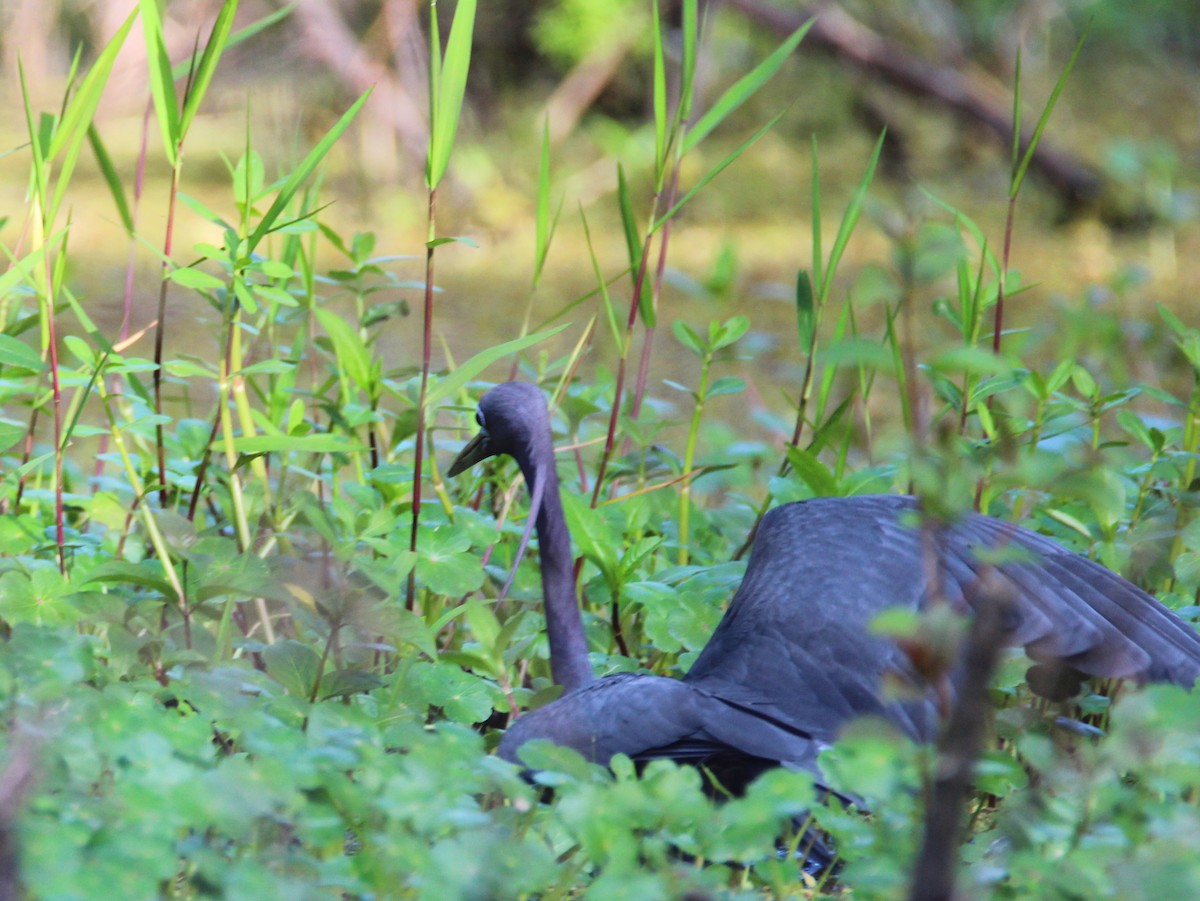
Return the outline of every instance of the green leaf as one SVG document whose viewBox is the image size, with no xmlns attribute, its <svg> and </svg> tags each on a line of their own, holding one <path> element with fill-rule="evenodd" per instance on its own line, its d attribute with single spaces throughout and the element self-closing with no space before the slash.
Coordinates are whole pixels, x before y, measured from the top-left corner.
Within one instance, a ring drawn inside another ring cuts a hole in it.
<svg viewBox="0 0 1200 901">
<path fill-rule="evenodd" d="M 1042 112 L 1025 152 L 1014 169 L 1009 191 L 1010 199 L 1017 196 L 1030 163 L 1054 108 L 1065 86 L 1067 79 L 1074 67 L 1086 40 L 1091 26 L 1091 20 L 1089 19 L 1067 63 L 1061 73 Z M 1014 110 L 1014 117 L 1019 119 L 1019 110 Z M 1019 134 L 1019 123 L 1014 129 L 1015 134 Z M 1018 146 L 1015 139 L 1014 150 Z"/>
<path fill-rule="evenodd" d="M 268 674 L 282 685 L 292 695 L 298 698 L 307 699 L 312 695 L 321 665 L 321 658 L 311 647 L 293 639 L 285 639 L 263 649 L 261 653 Z"/>
<path fill-rule="evenodd" d="M 431 190 L 437 187 L 445 173 L 452 152 L 462 107 L 470 61 L 474 23 L 476 12 L 476 0 L 458 0 L 443 60 L 439 68 L 440 75 L 433 92 L 432 121 L 427 172 L 427 185 Z M 437 25 L 435 16 L 429 27 L 436 30 Z"/>
<path fill-rule="evenodd" d="M 677 320 L 672 325 L 673 334 L 680 343 L 698 357 L 702 359 L 707 356 L 708 348 L 703 340 L 691 327 L 681 320 Z"/>
<path fill-rule="evenodd" d="M 477 590 L 483 585 L 485 575 L 477 557 L 470 550 L 470 540 L 466 535 L 447 526 L 426 533 L 418 545 L 418 557 L 415 568 L 417 578 L 434 594 L 456 598 Z"/>
<path fill-rule="evenodd" d="M 201 291 L 213 291 L 224 287 L 225 283 L 222 279 L 200 270 L 188 267 L 182 267 L 169 272 L 168 279 L 183 287 Z"/>
<path fill-rule="evenodd" d="M 181 136 L 178 102 L 174 86 L 174 78 L 165 42 L 158 0 L 139 0 L 139 8 L 142 18 L 142 26 L 146 43 L 148 72 L 153 100 L 162 135 L 164 151 L 172 168 L 178 165 L 178 148 Z"/>
<path fill-rule="evenodd" d="M 537 344 L 557 334 L 569 326 L 565 324 L 550 329 L 546 329 L 487 349 L 477 354 L 458 366 L 451 372 L 439 378 L 429 389 L 427 399 L 427 406 L 432 416 L 434 406 L 442 400 L 455 394 L 471 380 L 490 365 L 506 356 Z"/>
<path fill-rule="evenodd" d="M 179 126 L 180 137 L 185 136 L 205 95 L 227 43 L 238 5 L 237 0 L 225 0 L 215 22 L 194 73 L 185 102 Z"/>
<path fill-rule="evenodd" d="M 581 205 L 580 214 L 593 271 L 604 308 L 605 319 L 609 326 L 615 348 L 623 348 L 624 341 L 614 305 L 608 290 L 608 286 L 601 269 L 600 263 L 595 251 L 588 221 Z"/>
<path fill-rule="evenodd" d="M 253 233 L 246 241 L 245 254 L 252 254 L 264 237 L 275 228 L 277 222 L 297 191 L 308 179 L 333 146 L 353 121 L 374 89 L 370 88 L 359 97 L 293 171 L 288 177 L 268 210 Z M 142 0 L 151 3 L 155 0 Z"/>
<path fill-rule="evenodd" d="M 448 718 L 453 721 L 466 724 L 478 723 L 490 716 L 492 709 L 492 692 L 483 680 L 452 665 L 419 661 L 410 668 L 407 674 L 407 681 L 432 705 L 441 707 Z"/>
<path fill-rule="evenodd" d="M 43 361 L 38 353 L 19 340 L 11 336 L 0 334 L 0 366 L 10 366 L 28 370 L 35 373 L 42 371 L 44 367 Z"/>
<path fill-rule="evenodd" d="M 550 140 L 548 116 L 543 120 L 543 130 L 538 170 L 536 213 L 535 220 L 535 244 L 533 284 L 539 284 L 551 241 L 555 231 L 562 204 L 560 199 L 559 208 L 552 219 L 550 215 Z"/>
<path fill-rule="evenodd" d="M 22 440 L 27 432 L 27 427 L 8 421 L 0 420 L 0 451 L 4 451 L 14 446 Z"/>
<path fill-rule="evenodd" d="M 303 453 L 354 453 L 364 450 L 365 446 L 345 435 L 327 433 L 303 435 L 262 435 L 235 437 L 233 441 L 233 448 L 236 453 L 245 454 L 284 453 L 290 452 Z M 214 451 L 222 453 L 227 449 L 226 439 L 217 439 L 213 446 Z"/>
<path fill-rule="evenodd" d="M 651 11 L 653 26 L 652 34 L 653 56 L 652 92 L 655 141 L 655 163 L 656 183 L 660 184 L 666 170 L 667 136 L 665 53 L 660 11 L 658 0 L 653 0 Z"/>
<path fill-rule="evenodd" d="M 327 674 L 322 678 L 321 687 L 321 699 L 327 699 L 337 697 L 345 697 L 355 694 L 365 694 L 383 685 L 382 680 L 375 674 L 368 671 L 353 669 L 341 669 Z"/>
<path fill-rule="evenodd" d="M 490 654 L 496 651 L 496 643 L 501 627 L 492 607 L 477 600 L 467 602 L 466 619 L 472 633 L 481 646 Z"/>
<path fill-rule="evenodd" d="M 707 392 L 708 397 L 712 397 L 742 393 L 747 388 L 745 383 L 741 378 L 725 376 L 717 379 L 711 384 Z"/>
<path fill-rule="evenodd" d="M 846 247 L 857 223 L 878 163 L 886 133 L 881 133 L 875 145 L 870 159 L 863 176 L 850 202 L 845 210 L 827 263 L 824 269 L 824 278 L 818 289 L 818 295 L 822 301 L 828 299 L 832 286 L 832 281 Z"/>
<path fill-rule="evenodd" d="M 598 566 L 610 585 L 615 585 L 619 575 L 619 563 L 616 550 L 623 544 L 620 538 L 597 510 L 589 506 L 587 500 L 567 491 L 562 497 L 564 509 L 572 537 L 582 554 Z"/>
<path fill-rule="evenodd" d="M 710 182 L 763 136 L 782 118 L 783 112 L 772 118 L 746 141 L 726 157 L 705 175 L 700 180 L 693 188 L 666 213 L 653 223 L 651 231 L 656 231 L 672 218 L 698 193 Z"/>
<path fill-rule="evenodd" d="M 87 135 L 103 179 L 111 194 L 126 232 L 132 235 L 134 230 L 134 223 L 121 177 L 93 123 L 89 125 Z"/>
<path fill-rule="evenodd" d="M 750 325 L 750 317 L 739 315 L 731 318 L 721 325 L 715 339 L 712 343 L 712 349 L 716 350 L 731 345 L 742 338 L 748 330 Z"/>
<path fill-rule="evenodd" d="M 809 487 L 815 496 L 820 497 L 839 496 L 841 493 L 838 488 L 837 480 L 833 473 L 809 450 L 790 445 L 786 449 L 788 461 L 794 471 Z"/>
<path fill-rule="evenodd" d="M 52 625 L 62 625 L 73 623 L 78 617 L 78 612 L 66 599 L 74 590 L 56 568 L 38 568 L 28 575 L 14 569 L 0 576 L 0 617 L 11 623 L 28 623 Z"/>
<path fill-rule="evenodd" d="M 636 275 L 640 269 L 642 249 L 642 243 L 639 235 L 631 197 L 623 166 L 618 162 L 617 168 L 618 182 L 618 202 L 630 266 L 630 271 Z"/>
<path fill-rule="evenodd" d="M 689 152 L 715 128 L 744 103 L 766 83 L 794 51 L 816 19 L 810 19 L 790 36 L 770 55 L 728 89 L 718 100 L 696 123 L 690 130 L 683 143 L 683 153 Z"/>
<path fill-rule="evenodd" d="M 73 171 L 111 73 L 112 68 L 137 15 L 136 11 L 131 13 L 99 54 L 88 73 L 79 85 L 68 103 L 52 139 L 46 148 L 46 160 L 51 161 L 61 156 L 54 195 L 47 211 L 47 222 L 53 222 L 71 179 Z"/>
<path fill-rule="evenodd" d="M 800 347 L 811 353 L 815 332 L 815 315 L 812 282 L 807 270 L 801 269 L 797 275 L 795 297 L 797 316 L 797 323 L 800 340 Z"/>
<path fill-rule="evenodd" d="M 315 308 L 314 314 L 328 335 L 333 346 L 339 366 L 358 389 L 368 389 L 372 383 L 371 350 L 364 342 L 358 331 L 351 327 L 342 316 L 332 310 L 325 308 Z"/>
</svg>

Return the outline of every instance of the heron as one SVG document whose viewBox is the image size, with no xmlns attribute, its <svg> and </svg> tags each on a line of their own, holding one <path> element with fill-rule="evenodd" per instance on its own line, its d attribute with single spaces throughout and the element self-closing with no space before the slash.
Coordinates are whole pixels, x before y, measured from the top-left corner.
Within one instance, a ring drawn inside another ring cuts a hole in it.
<svg viewBox="0 0 1200 901">
<path fill-rule="evenodd" d="M 996 580 L 1011 600 L 1003 619 L 1003 643 L 1024 649 L 1037 671 L 1136 681 L 1167 681 L 1191 686 L 1200 675 L 1200 633 L 1149 594 L 1099 564 L 1031 530 L 985 515 L 970 512 L 943 524 L 924 523 L 916 497 L 886 495 L 817 498 L 777 506 L 764 516 L 752 547 L 744 578 L 708 643 L 683 679 L 625 672 L 594 678 L 576 590 L 570 535 L 562 506 L 548 409 L 541 390 L 529 383 L 507 382 L 490 389 L 477 405 L 478 430 L 447 471 L 453 477 L 487 457 L 504 454 L 516 459 L 530 494 L 530 526 L 536 526 L 552 678 L 564 691 L 557 699 L 516 719 L 502 737 L 497 754 L 515 764 L 525 743 L 543 738 L 605 766 L 619 752 L 642 764 L 662 757 L 701 767 L 726 790 L 737 794 L 768 768 L 807 770 L 822 784 L 817 758 L 850 719 L 868 714 L 883 717 L 916 741 L 933 740 L 940 722 L 938 704 L 928 696 L 895 700 L 880 691 L 886 674 L 921 682 L 905 649 L 869 626 L 885 607 L 924 609 L 936 598 L 967 611 L 977 601 L 980 579 Z M 531 536 L 528 526 L 518 551 L 518 561 Z"/>
</svg>

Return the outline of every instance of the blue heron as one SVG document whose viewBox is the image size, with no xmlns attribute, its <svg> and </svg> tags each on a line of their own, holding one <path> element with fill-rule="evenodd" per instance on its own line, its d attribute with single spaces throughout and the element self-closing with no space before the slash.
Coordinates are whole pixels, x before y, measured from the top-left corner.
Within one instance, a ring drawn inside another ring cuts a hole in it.
<svg viewBox="0 0 1200 901">
<path fill-rule="evenodd" d="M 911 657 L 897 643 L 872 632 L 868 624 L 882 609 L 899 606 L 922 610 L 935 595 L 965 610 L 977 600 L 980 578 L 996 579 L 1011 601 L 1003 621 L 1003 643 L 1023 648 L 1036 665 L 1072 675 L 1192 684 L 1200 674 L 1200 634 L 1153 597 L 1094 561 L 1070 551 L 1045 536 L 986 515 L 967 513 L 946 524 L 922 525 L 918 500 L 903 495 L 820 498 L 783 505 L 767 512 L 756 535 L 744 579 L 706 647 L 683 679 L 628 672 L 593 678 L 576 591 L 570 537 L 561 502 L 547 405 L 536 385 L 513 382 L 496 385 L 478 404 L 479 431 L 449 468 L 452 477 L 484 458 L 505 453 L 517 460 L 531 495 L 531 520 L 536 524 L 552 676 L 565 690 L 560 698 L 515 720 L 499 744 L 499 755 L 516 763 L 524 742 L 545 738 L 602 765 L 621 752 L 639 763 L 663 757 L 703 767 L 733 793 L 767 769 L 780 766 L 811 771 L 821 780 L 816 757 L 849 719 L 866 714 L 881 715 L 917 741 L 936 737 L 939 707 L 927 692 L 918 700 L 888 700 L 879 689 L 886 673 L 918 680 Z"/>
</svg>

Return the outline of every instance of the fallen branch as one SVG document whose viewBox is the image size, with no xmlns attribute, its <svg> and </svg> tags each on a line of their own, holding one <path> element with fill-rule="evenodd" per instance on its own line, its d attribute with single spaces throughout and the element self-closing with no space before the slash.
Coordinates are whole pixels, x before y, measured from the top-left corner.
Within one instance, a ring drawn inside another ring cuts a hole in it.
<svg viewBox="0 0 1200 901">
<path fill-rule="evenodd" d="M 1013 139 L 1010 93 L 981 71 L 965 71 L 923 60 L 854 19 L 838 6 L 833 4 L 798 10 L 778 8 L 760 0 L 726 0 L 727 4 L 775 31 L 790 34 L 810 19 L 816 19 L 804 43 L 826 49 L 854 67 L 877 76 L 915 96 L 931 98 L 963 118 L 976 123 L 995 134 L 1003 146 L 1011 147 Z M 1102 179 L 1096 170 L 1073 155 L 1055 147 L 1043 137 L 1034 151 L 1031 166 L 1073 207 L 1098 200 L 1102 189 Z M 1023 129 L 1021 151 L 1025 151 L 1032 129 Z"/>
</svg>

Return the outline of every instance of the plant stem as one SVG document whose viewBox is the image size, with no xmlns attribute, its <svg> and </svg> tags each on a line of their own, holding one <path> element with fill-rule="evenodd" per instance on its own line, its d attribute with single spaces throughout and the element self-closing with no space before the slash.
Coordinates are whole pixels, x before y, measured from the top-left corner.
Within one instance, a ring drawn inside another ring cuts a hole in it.
<svg viewBox="0 0 1200 901">
<path fill-rule="evenodd" d="M 160 487 L 160 505 L 165 508 L 169 500 L 169 495 L 166 466 L 164 429 L 160 418 L 164 415 L 162 397 L 163 353 L 166 303 L 169 285 L 170 259 L 172 253 L 177 201 L 183 158 L 183 148 L 181 143 L 177 150 L 177 163 L 173 168 L 164 241 L 162 270 L 155 330 L 154 361 L 156 365 L 153 376 L 155 411 L 160 420 L 155 428 Z"/>
<path fill-rule="evenodd" d="M 426 424 L 426 410 L 428 383 L 432 349 L 432 334 L 435 238 L 436 234 L 435 223 L 437 188 L 430 188 L 427 215 L 428 224 L 424 294 L 423 352 L 415 444 L 415 453 L 412 500 L 412 518 L 409 549 L 413 552 L 417 551 L 420 509 L 422 494 L 422 478 Z M 409 573 L 407 583 L 406 606 L 409 611 L 415 610 L 415 566 Z"/>
</svg>

